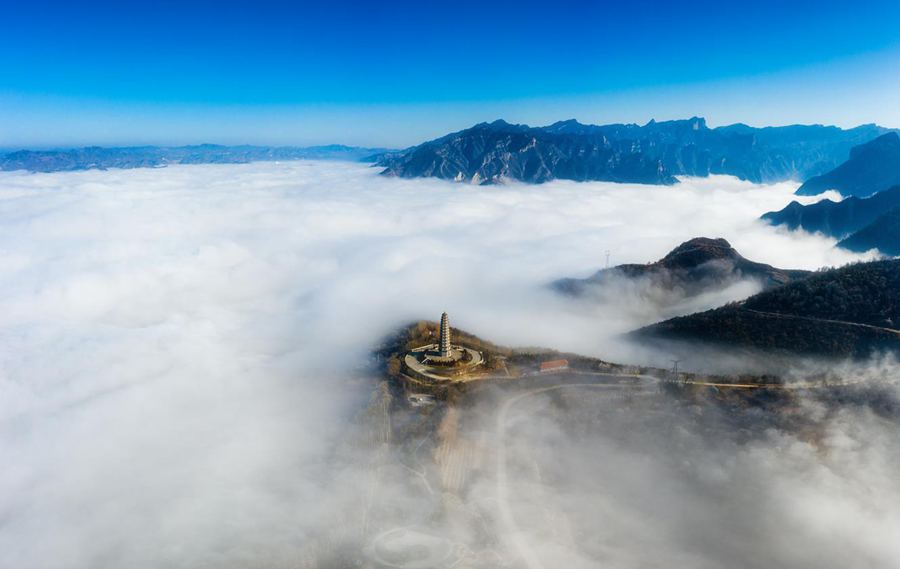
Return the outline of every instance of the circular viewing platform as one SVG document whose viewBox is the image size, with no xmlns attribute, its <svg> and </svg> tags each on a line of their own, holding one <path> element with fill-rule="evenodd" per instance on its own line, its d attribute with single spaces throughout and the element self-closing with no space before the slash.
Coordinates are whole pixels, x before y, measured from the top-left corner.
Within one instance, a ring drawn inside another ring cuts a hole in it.
<svg viewBox="0 0 900 569">
<path fill-rule="evenodd" d="M 441 355 L 440 344 L 429 344 L 414 349 L 406 354 L 403 361 L 404 365 L 409 372 L 418 378 L 441 382 L 462 380 L 478 366 L 483 363 L 483 356 L 479 351 L 459 345 L 452 346 L 449 355 Z"/>
</svg>

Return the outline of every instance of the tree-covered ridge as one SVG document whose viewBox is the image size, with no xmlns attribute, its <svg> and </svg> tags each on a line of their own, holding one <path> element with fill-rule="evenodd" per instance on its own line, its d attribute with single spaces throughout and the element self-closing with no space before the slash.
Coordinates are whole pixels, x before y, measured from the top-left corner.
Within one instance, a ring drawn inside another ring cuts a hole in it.
<svg viewBox="0 0 900 569">
<path fill-rule="evenodd" d="M 839 357 L 862 357 L 881 351 L 900 352 L 900 333 L 897 329 L 900 318 L 900 259 L 856 264 L 819 273 L 807 278 L 754 296 L 741 303 L 734 303 L 720 308 L 669 320 L 639 330 L 634 334 L 639 338 L 687 341 L 757 350 Z"/>
<path fill-rule="evenodd" d="M 820 273 L 808 278 L 751 297 L 742 304 L 744 309 L 871 325 L 896 329 L 900 323 L 900 260 L 886 260 L 852 265 Z"/>
</svg>

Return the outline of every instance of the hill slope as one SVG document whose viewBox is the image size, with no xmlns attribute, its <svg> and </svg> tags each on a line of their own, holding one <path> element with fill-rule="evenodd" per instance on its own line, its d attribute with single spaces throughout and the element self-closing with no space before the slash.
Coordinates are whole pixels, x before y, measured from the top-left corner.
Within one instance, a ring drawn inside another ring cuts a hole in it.
<svg viewBox="0 0 900 569">
<path fill-rule="evenodd" d="M 900 256 L 900 205 L 878 218 L 874 222 L 841 241 L 837 246 L 856 252 L 862 252 L 877 248 L 881 253 L 892 256 Z"/>
<path fill-rule="evenodd" d="M 816 195 L 832 189 L 839 191 L 843 196 L 853 196 L 866 197 L 900 183 L 900 136 L 894 131 L 852 149 L 848 160 L 830 172 L 808 179 L 797 191 L 797 195 Z"/>
<path fill-rule="evenodd" d="M 810 232 L 820 232 L 833 237 L 842 238 L 869 225 L 887 211 L 900 206 L 900 186 L 896 186 L 868 198 L 850 197 L 840 202 L 825 200 L 805 206 L 795 201 L 779 211 L 766 213 L 761 218 L 775 225 L 784 225 L 792 230 L 800 228 Z"/>
<path fill-rule="evenodd" d="M 481 184 L 492 183 L 508 178 L 533 183 L 542 183 L 553 179 L 614 181 L 659 184 L 673 184 L 676 176 L 707 176 L 711 174 L 727 174 L 755 182 L 801 179 L 827 171 L 846 160 L 852 147 L 873 139 L 887 131 L 875 125 L 866 125 L 847 130 L 819 125 L 755 128 L 740 124 L 710 129 L 703 118 L 660 122 L 652 121 L 642 126 L 633 124 L 585 125 L 573 120 L 559 122 L 545 127 L 514 125 L 501 121 L 482 123 L 399 152 L 384 154 L 378 161 L 384 174 L 403 177 L 433 177 Z"/>
<path fill-rule="evenodd" d="M 816 274 L 810 277 L 751 297 L 743 302 L 700 313 L 668 320 L 639 330 L 634 334 L 639 337 L 707 343 L 782 352 L 836 356 L 866 356 L 874 350 L 900 351 L 900 331 L 896 330 L 900 322 L 900 261 L 880 261 L 853 265 Z"/>
<path fill-rule="evenodd" d="M 576 296 L 583 294 L 594 287 L 599 287 L 620 279 L 645 279 L 655 286 L 670 290 L 679 289 L 686 296 L 692 296 L 714 289 L 720 289 L 742 279 L 753 279 L 758 281 L 766 288 L 778 286 L 809 275 L 808 271 L 778 269 L 769 265 L 750 261 L 743 257 L 724 239 L 695 238 L 681 244 L 659 261 L 643 265 L 629 264 L 602 270 L 585 279 L 562 279 L 554 283 L 552 287 L 561 292 Z"/>
</svg>

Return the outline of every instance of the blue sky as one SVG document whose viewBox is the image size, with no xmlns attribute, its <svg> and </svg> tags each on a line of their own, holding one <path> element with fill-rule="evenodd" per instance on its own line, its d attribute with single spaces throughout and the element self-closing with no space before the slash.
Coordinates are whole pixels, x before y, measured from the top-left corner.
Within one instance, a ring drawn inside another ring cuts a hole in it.
<svg viewBox="0 0 900 569">
<path fill-rule="evenodd" d="M 823 122 L 847 126 L 870 121 L 900 127 L 900 1 L 626 2 L 487 2 L 341 2 L 187 2 L 41 2 L 8 2 L 0 25 L 0 146 L 214 142 L 235 143 L 311 144 L 333 142 L 401 146 L 494 117 L 539 124 L 572 117 L 588 122 L 633 122 L 703 115 L 714 125 L 740 121 L 756 124 Z"/>
</svg>

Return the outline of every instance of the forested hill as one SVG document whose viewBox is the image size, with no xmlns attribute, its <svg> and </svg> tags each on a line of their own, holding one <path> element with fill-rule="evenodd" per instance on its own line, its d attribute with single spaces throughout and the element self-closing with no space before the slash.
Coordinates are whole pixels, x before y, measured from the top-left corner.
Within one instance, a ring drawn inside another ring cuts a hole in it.
<svg viewBox="0 0 900 569">
<path fill-rule="evenodd" d="M 642 280 L 648 285 L 666 290 L 678 290 L 686 297 L 723 289 L 741 280 L 750 279 L 757 281 L 765 288 L 771 288 L 810 275 L 808 271 L 775 268 L 769 265 L 748 260 L 741 255 L 724 239 L 698 237 L 682 243 L 660 260 L 645 264 L 627 264 L 601 270 L 588 278 L 580 279 L 566 278 L 555 281 L 552 286 L 557 291 L 573 296 L 580 296 L 608 285 L 620 284 L 623 279 L 631 281 Z"/>
<path fill-rule="evenodd" d="M 816 274 L 808 278 L 752 297 L 742 304 L 745 309 L 857 323 L 882 327 L 897 328 L 900 323 L 900 259 L 860 263 Z"/>
<path fill-rule="evenodd" d="M 639 330 L 635 333 L 640 337 L 688 341 L 785 352 L 839 356 L 864 356 L 875 350 L 900 351 L 900 260 L 886 260 L 852 265 L 819 273 L 807 278 L 756 295 L 743 302 L 704 312 L 665 321 Z"/>
</svg>

